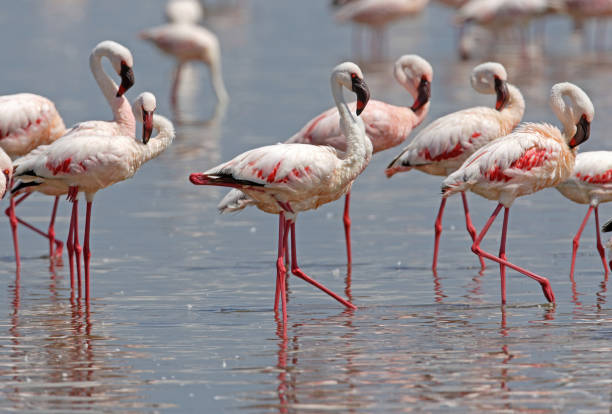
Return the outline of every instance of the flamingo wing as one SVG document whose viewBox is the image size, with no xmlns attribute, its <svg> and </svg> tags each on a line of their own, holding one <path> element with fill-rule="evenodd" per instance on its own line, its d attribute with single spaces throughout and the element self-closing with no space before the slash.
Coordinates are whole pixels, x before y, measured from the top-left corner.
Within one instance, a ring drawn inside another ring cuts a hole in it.
<svg viewBox="0 0 612 414">
<path fill-rule="evenodd" d="M 562 177 L 557 176 L 558 168 L 564 144 L 561 133 L 555 126 L 547 124 L 533 124 L 527 123 L 520 126 L 512 133 L 496 140 L 481 148 L 469 157 L 458 170 L 447 177 L 443 183 L 443 191 L 464 191 L 467 187 L 481 183 L 492 186 L 498 183 L 506 186 L 513 183 L 525 184 L 533 181 L 543 185 L 553 181 L 559 181 Z"/>
<path fill-rule="evenodd" d="M 412 167 L 437 163 L 449 164 L 454 163 L 459 164 L 475 151 L 501 135 L 503 131 L 498 112 L 491 108 L 483 107 L 477 107 L 456 112 L 439 118 L 418 133 L 414 139 L 390 165 L 389 169 L 404 167 Z"/>
<path fill-rule="evenodd" d="M 39 147 L 32 153 L 15 161 L 15 176 L 25 181 L 31 180 L 36 181 L 57 180 L 64 181 L 71 185 L 77 185 L 89 188 L 103 188 L 115 182 L 131 177 L 135 172 L 138 166 L 131 150 L 139 144 L 133 138 L 125 136 L 105 136 L 75 135 L 73 136 L 65 136 L 50 145 Z"/>
<path fill-rule="evenodd" d="M 608 151 L 593 151 L 591 152 L 579 153 L 576 158 L 576 162 L 573 170 L 572 179 L 580 182 L 607 186 L 612 188 L 612 152 Z"/>
<path fill-rule="evenodd" d="M 278 144 L 257 148 L 246 152 L 225 163 L 206 171 L 204 175 L 212 177 L 222 177 L 240 186 L 251 187 L 255 186 L 301 192 L 327 184 L 332 177 L 341 160 L 336 156 L 336 152 L 332 147 L 297 144 Z"/>
</svg>

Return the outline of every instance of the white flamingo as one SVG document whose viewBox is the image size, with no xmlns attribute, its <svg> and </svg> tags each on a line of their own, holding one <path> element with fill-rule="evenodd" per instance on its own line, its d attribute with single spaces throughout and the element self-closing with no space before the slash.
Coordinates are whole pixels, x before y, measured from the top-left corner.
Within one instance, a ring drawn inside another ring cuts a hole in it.
<svg viewBox="0 0 612 414">
<path fill-rule="evenodd" d="M 551 88 L 550 105 L 565 129 L 561 132 L 558 128 L 546 123 L 523 123 L 513 133 L 494 141 L 472 154 L 459 169 L 447 177 L 442 184 L 443 198 L 458 192 L 470 190 L 486 198 L 498 201 L 498 205 L 472 245 L 473 253 L 500 263 L 502 304 L 506 302 L 505 279 L 505 265 L 537 281 L 541 286 L 547 300 L 554 303 L 554 296 L 549 280 L 506 261 L 505 251 L 509 209 L 516 198 L 533 193 L 542 189 L 556 186 L 571 176 L 575 161 L 576 146 L 588 139 L 594 108 L 589 98 L 580 88 L 570 83 L 558 83 Z M 480 244 L 502 207 L 505 207 L 499 258 L 481 249 Z M 565 104 L 564 98 L 568 98 L 570 105 Z"/>
<path fill-rule="evenodd" d="M 171 23 L 186 23 L 197 24 L 204 16 L 204 12 L 199 0 L 169 0 L 167 4 L 166 3 L 165 13 L 167 21 Z"/>
<path fill-rule="evenodd" d="M 49 192 L 69 195 L 73 202 L 72 215 L 68 245 L 74 240 L 74 246 L 78 249 L 78 192 L 85 193 L 87 204 L 85 232 L 83 249 L 85 268 L 85 298 L 89 299 L 90 224 L 92 202 L 96 192 L 118 182 L 131 178 L 142 164 L 156 157 L 169 146 L 174 138 L 174 128 L 169 120 L 153 113 L 156 107 L 155 97 L 150 93 L 143 93 L 134 101 L 133 110 L 136 118 L 143 121 L 143 142 L 138 142 L 133 135 L 94 135 L 80 134 L 66 135 L 52 144 L 40 147 L 26 156 L 15 161 L 15 178 L 23 182 L 14 191 L 19 191 L 22 187 L 35 186 L 42 192 Z M 152 128 L 158 129 L 159 133 L 149 141 Z"/>
<path fill-rule="evenodd" d="M 295 241 L 295 221 L 299 212 L 313 209 L 339 198 L 349 190 L 352 183 L 367 165 L 368 142 L 362 120 L 352 114 L 344 99 L 342 88 L 350 89 L 357 94 L 357 116 L 361 113 L 369 98 L 369 93 L 360 68 L 352 62 L 345 62 L 335 67 L 331 76 L 332 93 L 340 116 L 340 126 L 347 139 L 347 151 L 342 159 L 332 147 L 297 144 L 279 144 L 257 148 L 242 154 L 229 161 L 202 173 L 190 174 L 192 184 L 224 186 L 241 189 L 250 197 L 258 208 L 266 212 L 279 215 L 279 235 L 277 265 L 277 282 L 274 308 L 277 309 L 279 293 L 282 301 L 283 322 L 286 327 L 286 299 L 284 258 L 288 232 L 290 228 L 292 246 L 291 269 L 292 273 L 319 288 L 349 308 L 355 309 L 354 305 L 340 297 L 306 275 L 298 266 Z"/>
<path fill-rule="evenodd" d="M 421 130 L 407 147 L 389 164 L 385 172 L 388 178 L 399 172 L 414 169 L 433 175 L 447 176 L 461 166 L 466 159 L 477 150 L 492 141 L 511 132 L 523 117 L 525 106 L 524 98 L 518 88 L 507 82 L 507 74 L 503 65 L 495 62 L 487 62 L 477 66 L 472 70 L 471 85 L 477 92 L 485 94 L 496 94 L 495 109 L 487 107 L 475 107 L 458 111 L 439 118 Z M 434 250 L 432 269 L 435 273 L 437 267 L 439 243 L 442 230 L 442 219 L 447 198 L 442 198 L 434 228 L 435 232 Z M 474 241 L 476 233 L 470 218 L 466 196 L 462 193 L 467 229 Z M 481 265 L 484 269 L 484 262 L 481 258 Z"/>
<path fill-rule="evenodd" d="M 593 151 L 578 154 L 571 177 L 558 185 L 556 189 L 567 198 L 579 204 L 590 204 L 586 214 L 572 242 L 572 256 L 570 278 L 574 275 L 575 262 L 581 234 L 592 211 L 594 210 L 596 231 L 597 248 L 602 260 L 606 277 L 609 275 L 605 257 L 605 250 L 599 232 L 599 219 L 598 208 L 599 204 L 612 201 L 612 151 Z"/>
<path fill-rule="evenodd" d="M 114 41 L 107 40 L 101 42 L 93 48 L 89 60 L 91 72 L 108 103 L 113 113 L 113 121 L 88 121 L 77 124 L 67 130 L 53 103 L 46 98 L 31 94 L 19 94 L 0 97 L 0 128 L 4 131 L 5 139 L 0 140 L 0 146 L 6 145 L 13 158 L 25 155 L 40 145 L 51 143 L 66 134 L 120 134 L 135 135 L 135 120 L 129 103 L 123 95 L 134 84 L 133 57 L 128 49 Z M 6 210 L 12 229 L 17 267 L 20 268 L 20 257 L 18 245 L 17 224 L 18 222 L 50 240 L 50 255 L 53 256 L 53 244 L 57 244 L 56 256 L 62 256 L 62 242 L 55 239 L 54 223 L 59 199 L 56 194 L 49 227 L 47 233 L 43 232 L 15 215 L 15 207 L 32 193 L 28 192 L 18 200 L 11 196 L 11 206 Z M 104 71 L 101 60 L 105 56 L 121 79 L 119 87 Z M 67 246 L 70 255 L 72 255 L 72 246 Z"/>
<path fill-rule="evenodd" d="M 216 35 L 203 27 L 197 25 L 185 23 L 171 23 L 149 29 L 141 32 L 140 37 L 151 42 L 162 51 L 174 57 L 177 61 L 177 66 L 175 71 L 171 94 L 171 100 L 172 106 L 176 111 L 178 98 L 178 87 L 182 71 L 186 63 L 190 61 L 201 61 L 209 67 L 213 89 L 217 98 L 218 104 L 225 105 L 229 99 L 223 80 L 222 74 L 220 45 Z"/>
<path fill-rule="evenodd" d="M 375 51 L 382 51 L 384 47 L 384 35 L 387 25 L 404 18 L 415 16 L 421 13 L 430 0 L 358 0 L 349 2 L 340 6 L 335 14 L 336 21 L 340 23 L 352 22 L 356 24 L 368 26 L 373 30 L 372 45 L 372 55 L 377 57 Z M 353 42 L 356 45 L 357 41 L 354 37 Z M 355 37 L 356 33 L 352 34 Z"/>
<path fill-rule="evenodd" d="M 430 102 L 430 86 L 433 79 L 433 70 L 430 64 L 424 59 L 416 55 L 403 55 L 394 64 L 394 75 L 397 81 L 401 85 L 412 95 L 414 102 L 410 107 L 391 105 L 381 101 L 371 100 L 361 114 L 367 135 L 373 148 L 371 152 L 376 153 L 401 144 L 409 135 L 424 119 L 429 112 Z M 337 107 L 333 107 L 310 120 L 299 132 L 285 142 L 331 146 L 343 153 L 347 148 L 347 141 L 339 125 L 340 116 Z M 218 204 L 219 212 L 226 213 L 239 210 L 250 204 L 251 199 L 239 190 L 234 189 Z M 343 218 L 348 261 L 349 267 L 352 262 L 350 235 L 350 190 L 345 197 L 345 205 Z M 355 103 L 351 103 L 348 107 L 352 110 L 356 109 Z"/>
</svg>

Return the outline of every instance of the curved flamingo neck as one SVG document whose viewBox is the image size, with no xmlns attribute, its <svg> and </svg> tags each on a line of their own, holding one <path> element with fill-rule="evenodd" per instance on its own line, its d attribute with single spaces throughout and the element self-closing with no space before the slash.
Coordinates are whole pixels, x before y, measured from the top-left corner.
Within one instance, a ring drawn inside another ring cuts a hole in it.
<svg viewBox="0 0 612 414">
<path fill-rule="evenodd" d="M 366 142 L 365 129 L 362 121 L 355 115 L 351 112 L 344 98 L 341 84 L 337 81 L 335 76 L 332 76 L 331 84 L 332 92 L 340 117 L 339 123 L 343 134 L 346 138 L 347 144 L 347 148 L 343 162 L 344 166 L 348 168 L 356 168 L 360 172 L 366 159 Z"/>
<path fill-rule="evenodd" d="M 143 149 L 142 160 L 143 163 L 155 158 L 163 152 L 172 142 L 174 140 L 175 134 L 174 128 L 172 122 L 166 118 L 160 115 L 154 114 L 153 117 L 153 127 L 158 131 L 157 135 L 152 137 L 147 144 L 140 147 Z"/>
<path fill-rule="evenodd" d="M 508 102 L 500 112 L 508 122 L 512 124 L 510 130 L 520 123 L 524 114 L 525 108 L 525 102 L 521 92 L 518 88 L 511 84 L 507 82 L 507 87 L 509 95 Z"/>
<path fill-rule="evenodd" d="M 568 86 L 565 85 L 561 88 L 553 88 L 550 98 L 550 104 L 557 117 L 563 125 L 563 134 L 568 142 L 573 137 L 576 132 L 576 126 L 574 120 L 574 113 L 575 99 L 572 93 L 572 89 Z M 569 98 L 571 102 L 571 105 L 567 105 L 564 99 L 564 96 Z"/>
<path fill-rule="evenodd" d="M 96 49 L 90 56 L 90 69 L 98 85 L 109 105 L 113 114 L 113 119 L 119 126 L 122 132 L 130 136 L 135 136 L 135 121 L 130 104 L 125 96 L 117 97 L 118 85 L 104 71 L 102 66 L 101 59 L 104 56 L 108 58 L 113 52 L 105 47 Z"/>
</svg>

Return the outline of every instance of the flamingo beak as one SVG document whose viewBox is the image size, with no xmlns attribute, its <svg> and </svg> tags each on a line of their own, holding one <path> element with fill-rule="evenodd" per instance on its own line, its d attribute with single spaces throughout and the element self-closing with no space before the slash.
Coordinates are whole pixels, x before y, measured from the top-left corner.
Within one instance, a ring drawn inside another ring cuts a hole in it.
<svg viewBox="0 0 612 414">
<path fill-rule="evenodd" d="M 116 97 L 121 97 L 129 89 L 135 84 L 134 75 L 132 68 L 128 67 L 125 62 L 121 62 L 121 69 L 120 71 L 121 83 L 117 92 Z"/>
<path fill-rule="evenodd" d="M 357 97 L 356 114 L 359 115 L 361 114 L 370 98 L 370 93 L 369 89 L 364 80 L 359 78 L 356 76 L 352 78 L 352 91 L 356 93 Z"/>
<path fill-rule="evenodd" d="M 142 140 L 144 144 L 147 144 L 151 136 L 153 128 L 153 112 L 151 111 L 144 111 L 143 109 L 143 123 Z"/>
<path fill-rule="evenodd" d="M 430 100 L 431 94 L 431 85 L 429 81 L 423 76 L 421 80 L 417 89 L 418 95 L 416 99 L 411 108 L 415 112 L 421 108 Z"/>
<path fill-rule="evenodd" d="M 6 194 L 8 187 L 10 187 L 12 183 L 11 184 L 11 180 L 10 171 L 7 169 L 3 171 L 3 174 L 5 178 L 5 188 L 0 198 L 0 200 L 3 199 Z"/>
<path fill-rule="evenodd" d="M 496 110 L 501 111 L 506 105 L 509 98 L 509 94 L 506 82 L 500 79 L 499 77 L 495 76 L 495 90 L 497 95 L 496 106 L 495 105 Z"/>
<path fill-rule="evenodd" d="M 583 114 L 580 120 L 576 125 L 577 129 L 575 134 L 572 138 L 569 143 L 569 148 L 573 148 L 580 144 L 584 142 L 589 138 L 590 134 L 590 122 L 587 120 L 586 115 Z"/>
</svg>

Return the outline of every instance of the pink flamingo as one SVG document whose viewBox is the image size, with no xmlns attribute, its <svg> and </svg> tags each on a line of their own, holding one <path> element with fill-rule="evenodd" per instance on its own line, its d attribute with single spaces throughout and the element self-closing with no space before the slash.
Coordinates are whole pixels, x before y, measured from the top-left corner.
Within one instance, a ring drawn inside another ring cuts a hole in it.
<svg viewBox="0 0 612 414">
<path fill-rule="evenodd" d="M 477 66 L 472 70 L 471 85 L 477 92 L 485 94 L 497 94 L 495 109 L 487 107 L 475 107 L 455 112 L 437 119 L 420 131 L 409 145 L 389 164 L 385 172 L 388 178 L 399 172 L 414 169 L 433 175 L 447 176 L 461 166 L 464 161 L 477 150 L 497 138 L 508 134 L 521 121 L 525 107 L 524 99 L 518 88 L 507 82 L 507 74 L 503 65 L 495 62 L 487 62 Z M 436 273 L 440 238 L 442 230 L 442 219 L 447 198 L 442 198 L 434 228 L 435 232 L 434 251 L 432 265 L 432 270 Z M 473 241 L 477 235 L 470 219 L 466 196 L 462 192 L 462 197 L 468 231 Z M 484 270 L 484 262 L 481 258 L 481 266 Z"/>
<path fill-rule="evenodd" d="M 361 114 L 369 98 L 369 92 L 359 67 L 352 62 L 344 62 L 334 68 L 331 77 L 332 92 L 340 117 L 340 126 L 347 142 L 347 151 L 342 159 L 332 147 L 298 144 L 280 144 L 261 147 L 246 152 L 229 161 L 202 173 L 191 173 L 190 180 L 193 184 L 223 186 L 237 188 L 245 192 L 259 209 L 272 214 L 279 214 L 279 230 L 276 291 L 274 308 L 277 309 L 279 293 L 281 297 L 284 327 L 287 321 L 285 280 L 286 270 L 284 266 L 288 233 L 291 228 L 291 270 L 293 274 L 312 284 L 351 309 L 355 309 L 354 305 L 334 293 L 306 275 L 298 266 L 295 239 L 295 221 L 299 212 L 314 209 L 321 205 L 338 199 L 348 191 L 352 183 L 368 164 L 368 144 L 363 123 L 358 117 L 353 115 L 343 96 L 342 87 L 351 90 L 357 95 L 356 115 Z"/>
<path fill-rule="evenodd" d="M 24 155 L 40 145 L 49 144 L 65 133 L 65 125 L 53 102 L 46 98 L 38 95 L 26 93 L 0 96 L 0 149 L 4 150 L 10 158 L 14 158 Z M 10 205 L 5 211 L 11 227 L 15 252 L 16 268 L 20 269 L 20 258 L 18 245 L 17 226 L 20 223 L 49 239 L 50 249 L 50 258 L 54 253 L 54 245 L 58 245 L 55 254 L 61 256 L 63 242 L 55 240 L 54 223 L 58 202 L 57 197 L 54 203 L 51 219 L 47 234 L 36 228 L 15 215 L 15 207 L 25 199 L 26 195 L 16 202 L 12 196 L 10 200 Z M 10 181 L 7 185 L 11 185 Z"/>
<path fill-rule="evenodd" d="M 590 204 L 586 214 L 572 242 L 572 256 L 570 278 L 574 275 L 575 262 L 581 234 L 592 211 L 594 210 L 595 217 L 597 248 L 602 260 L 606 278 L 609 274 L 605 256 L 605 250 L 599 232 L 599 220 L 598 207 L 600 203 L 612 201 L 612 151 L 594 151 L 592 152 L 579 153 L 576 157 L 575 165 L 570 178 L 560 183 L 556 189 L 567 198 L 579 204 Z"/>
<path fill-rule="evenodd" d="M 340 23 L 345 23 L 349 21 L 358 24 L 368 26 L 373 30 L 372 45 L 372 55 L 377 56 L 376 50 L 383 51 L 385 29 L 387 25 L 397 20 L 418 15 L 423 11 L 430 0 L 359 0 L 349 2 L 339 7 L 335 15 L 336 21 Z M 355 37 L 353 42 L 356 43 Z"/>
<path fill-rule="evenodd" d="M 209 67 L 213 89 L 219 105 L 226 105 L 229 99 L 222 77 L 221 54 L 219 43 L 216 35 L 203 27 L 188 23 L 181 22 L 167 24 L 149 29 L 141 32 L 140 37 L 151 42 L 163 52 L 174 57 L 177 62 L 171 94 L 171 103 L 176 112 L 178 100 L 177 96 L 181 73 L 186 63 L 190 61 L 201 61 Z"/>
<path fill-rule="evenodd" d="M 472 249 L 474 253 L 500 264 L 502 304 L 506 304 L 505 275 L 505 265 L 537 281 L 541 286 L 547 300 L 554 303 L 554 295 L 548 279 L 513 264 L 506 260 L 505 251 L 509 209 L 516 198 L 533 193 L 542 189 L 556 186 L 571 176 L 575 161 L 576 146 L 589 138 L 590 124 L 594 115 L 594 108 L 588 96 L 578 87 L 570 83 L 558 83 L 551 88 L 550 105 L 564 127 L 563 132 L 548 123 L 523 123 L 513 133 L 494 141 L 472 154 L 459 169 L 447 177 L 442 184 L 443 197 L 447 197 L 455 193 L 470 190 L 486 198 L 498 201 L 498 205 L 473 244 Z M 482 250 L 480 244 L 502 207 L 505 207 L 499 257 Z M 568 98 L 570 105 L 566 104 L 564 98 Z"/>
<path fill-rule="evenodd" d="M 43 144 L 49 144 L 65 134 L 120 134 L 135 135 L 135 122 L 129 102 L 123 95 L 134 83 L 132 55 L 128 49 L 116 42 L 107 40 L 96 45 L 90 55 L 90 69 L 99 87 L 106 99 L 114 115 L 114 121 L 88 121 L 77 124 L 67 130 L 53 103 L 47 99 L 37 95 L 27 94 L 10 95 L 0 98 L 0 108 L 8 110 L 0 112 L 5 118 L 3 124 L 7 126 L 9 132 L 6 136 L 7 145 L 15 156 L 22 156 Z M 30 190 L 18 200 L 11 196 L 11 205 L 6 212 L 10 219 L 13 236 L 17 268 L 21 267 L 18 244 L 17 227 L 18 222 L 49 239 L 51 256 L 53 256 L 53 243 L 57 243 L 56 255 L 61 256 L 61 242 L 55 240 L 54 222 L 60 194 L 47 194 L 55 196 L 55 200 L 48 232 L 45 233 L 17 217 L 14 208 L 30 195 Z M 122 78 L 119 86 L 104 72 L 101 61 L 102 57 L 108 58 L 117 74 Z M 70 258 L 72 257 L 73 247 L 67 246 Z M 24 122 L 28 122 L 27 127 L 23 127 Z"/>
<path fill-rule="evenodd" d="M 404 87 L 414 98 L 414 103 L 409 107 L 391 105 L 381 101 L 371 100 L 361 114 L 361 118 L 365 125 L 366 134 L 369 138 L 373 148 L 372 152 L 376 153 L 401 144 L 409 135 L 413 129 L 421 123 L 428 113 L 430 105 L 430 86 L 433 79 L 433 70 L 430 64 L 424 59 L 416 55 L 404 55 L 395 62 L 394 69 L 394 75 L 398 83 Z M 347 141 L 339 125 L 340 115 L 335 106 L 313 118 L 298 132 L 285 142 L 332 146 L 340 152 L 345 152 L 347 148 Z M 219 204 L 218 208 L 220 212 L 225 213 L 239 210 L 247 206 L 252 201 L 242 192 L 234 188 Z M 350 190 L 346 194 L 343 220 L 344 224 L 348 266 L 352 263 L 350 232 Z M 355 104 L 351 103 L 348 108 L 355 111 Z"/>
<path fill-rule="evenodd" d="M 78 192 L 85 193 L 87 204 L 84 243 L 83 248 L 85 275 L 85 298 L 89 300 L 90 249 L 89 245 L 92 201 L 96 192 L 118 182 L 131 178 L 142 164 L 158 156 L 174 140 L 174 129 L 171 122 L 162 116 L 152 114 L 156 107 L 155 97 L 150 93 L 143 93 L 135 101 L 133 108 L 135 117 L 144 122 L 142 143 L 130 135 L 116 135 L 72 134 L 66 135 L 49 145 L 40 147 L 26 156 L 15 161 L 15 178 L 23 182 L 12 191 L 18 192 L 23 187 L 36 186 L 38 191 L 65 194 L 73 201 L 72 217 L 69 232 L 68 246 L 73 245 L 77 252 L 81 249 L 78 245 Z M 152 128 L 158 129 L 159 133 L 149 141 Z M 77 254 L 77 264 L 80 259 Z"/>
</svg>

